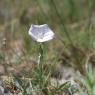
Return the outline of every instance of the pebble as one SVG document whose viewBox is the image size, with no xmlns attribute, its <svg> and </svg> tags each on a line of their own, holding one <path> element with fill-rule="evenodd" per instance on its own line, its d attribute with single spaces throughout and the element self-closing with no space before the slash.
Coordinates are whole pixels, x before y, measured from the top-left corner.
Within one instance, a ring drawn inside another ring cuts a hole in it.
<svg viewBox="0 0 95 95">
<path fill-rule="evenodd" d="M 12 95 L 8 90 L 7 92 L 3 81 L 1 79 L 0 81 L 0 95 Z"/>
</svg>

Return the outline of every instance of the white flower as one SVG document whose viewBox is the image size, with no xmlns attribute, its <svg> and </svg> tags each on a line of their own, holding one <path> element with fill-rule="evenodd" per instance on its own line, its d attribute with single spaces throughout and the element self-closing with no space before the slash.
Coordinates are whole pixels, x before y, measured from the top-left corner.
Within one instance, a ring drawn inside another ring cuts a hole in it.
<svg viewBox="0 0 95 95">
<path fill-rule="evenodd" d="M 53 39 L 54 38 L 54 34 L 52 30 L 49 28 L 47 24 L 42 24 L 44 25 L 31 25 L 30 29 L 29 30 L 29 34 L 33 40 L 37 41 L 38 42 L 45 42 Z"/>
</svg>

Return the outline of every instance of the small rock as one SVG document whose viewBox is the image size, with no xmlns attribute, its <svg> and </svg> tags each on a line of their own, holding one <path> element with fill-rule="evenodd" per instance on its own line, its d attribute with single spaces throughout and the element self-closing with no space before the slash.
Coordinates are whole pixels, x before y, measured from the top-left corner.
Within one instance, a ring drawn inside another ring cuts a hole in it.
<svg viewBox="0 0 95 95">
<path fill-rule="evenodd" d="M 4 93 L 4 89 L 1 85 L 0 87 L 0 95 L 3 95 Z"/>
</svg>

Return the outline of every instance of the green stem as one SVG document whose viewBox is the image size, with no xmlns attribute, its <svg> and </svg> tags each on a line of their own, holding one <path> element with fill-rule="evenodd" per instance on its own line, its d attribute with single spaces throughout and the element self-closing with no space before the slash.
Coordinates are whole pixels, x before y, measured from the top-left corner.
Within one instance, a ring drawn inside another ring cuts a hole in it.
<svg viewBox="0 0 95 95">
<path fill-rule="evenodd" d="M 40 43 L 39 46 L 39 50 L 38 63 L 39 75 L 40 73 L 39 77 L 39 80 L 40 88 L 42 88 L 43 80 L 43 43 Z"/>
<path fill-rule="evenodd" d="M 39 52 L 38 61 L 38 65 L 42 63 L 43 59 L 43 45 L 44 44 L 40 43 L 39 48 Z"/>
</svg>

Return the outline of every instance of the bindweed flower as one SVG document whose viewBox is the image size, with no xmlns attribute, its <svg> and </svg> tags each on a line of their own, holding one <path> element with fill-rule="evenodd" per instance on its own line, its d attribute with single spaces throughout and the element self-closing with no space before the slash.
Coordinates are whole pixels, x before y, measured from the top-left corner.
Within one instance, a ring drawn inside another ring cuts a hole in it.
<svg viewBox="0 0 95 95">
<path fill-rule="evenodd" d="M 42 24 L 44 25 L 31 25 L 30 29 L 29 30 L 29 34 L 33 40 L 37 41 L 38 42 L 45 42 L 53 39 L 54 38 L 54 34 L 52 30 L 51 30 L 47 24 Z"/>
</svg>

